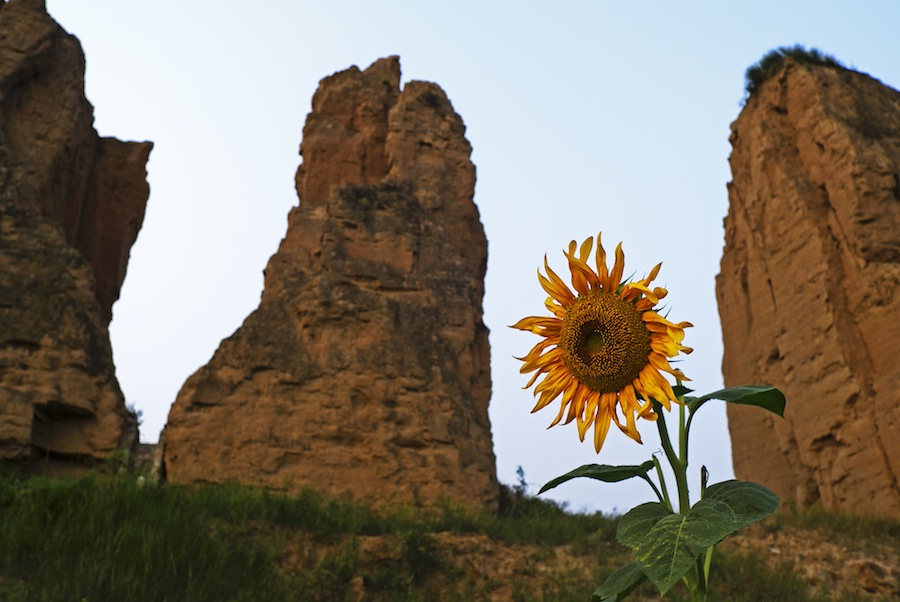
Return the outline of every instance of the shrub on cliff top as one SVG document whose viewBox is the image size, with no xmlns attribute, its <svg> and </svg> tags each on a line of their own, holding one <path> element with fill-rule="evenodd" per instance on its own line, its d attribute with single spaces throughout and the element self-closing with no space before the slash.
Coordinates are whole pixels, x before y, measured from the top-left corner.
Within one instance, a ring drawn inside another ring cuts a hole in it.
<svg viewBox="0 0 900 602">
<path fill-rule="evenodd" d="M 799 64 L 808 65 L 820 65 L 832 67 L 846 68 L 832 56 L 813 48 L 807 49 L 799 44 L 791 47 L 784 46 L 770 51 L 759 61 L 747 69 L 745 76 L 745 84 L 746 98 L 750 97 L 765 82 L 781 70 L 787 58 Z"/>
</svg>

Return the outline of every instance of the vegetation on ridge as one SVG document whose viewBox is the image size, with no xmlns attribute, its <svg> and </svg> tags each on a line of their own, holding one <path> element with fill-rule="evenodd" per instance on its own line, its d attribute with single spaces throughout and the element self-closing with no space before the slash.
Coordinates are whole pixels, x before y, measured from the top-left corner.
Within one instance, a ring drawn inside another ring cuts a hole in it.
<svg viewBox="0 0 900 602">
<path fill-rule="evenodd" d="M 800 44 L 792 46 L 784 46 L 770 51 L 759 61 L 747 69 L 745 76 L 745 89 L 747 98 L 757 91 L 763 83 L 779 72 L 787 59 L 802 65 L 818 65 L 841 68 L 847 68 L 831 55 L 825 54 L 814 48 L 807 49 Z"/>
<path fill-rule="evenodd" d="M 92 473 L 78 479 L 23 478 L 13 474 L 0 477 L 0 600 L 100 602 L 108 600 L 201 601 L 487 600 L 502 588 L 509 600 L 585 600 L 603 575 L 626 559 L 628 551 L 615 542 L 616 519 L 598 514 L 569 514 L 557 505 L 528 496 L 524 483 L 503 489 L 499 514 L 478 513 L 449 505 L 430 510 L 403 506 L 375 509 L 363 504 L 331 499 L 308 489 L 291 496 L 236 485 L 200 486 L 156 485 L 131 473 L 113 474 Z M 788 563 L 772 567 L 762 556 L 717 552 L 717 575 L 711 600 L 825 600 L 808 594 L 806 585 Z M 511 576 L 486 575 L 477 571 L 499 556 L 514 567 Z M 649 586 L 634 595 L 655 598 L 658 593 Z M 900 526 L 885 523 L 879 527 L 896 533 Z M 685 593 L 673 590 L 674 600 L 686 600 Z M 460 540 L 470 548 L 447 547 Z"/>
</svg>

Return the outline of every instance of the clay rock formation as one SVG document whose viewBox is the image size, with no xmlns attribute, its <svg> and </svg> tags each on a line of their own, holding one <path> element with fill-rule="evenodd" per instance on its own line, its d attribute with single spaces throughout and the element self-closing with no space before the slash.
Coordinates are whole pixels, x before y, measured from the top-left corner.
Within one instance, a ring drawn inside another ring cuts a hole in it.
<svg viewBox="0 0 900 602">
<path fill-rule="evenodd" d="M 0 4 L 0 417 L 0 459 L 22 461 L 34 458 L 76 460 L 100 459 L 137 441 L 137 424 L 127 411 L 116 379 L 107 328 L 124 277 L 130 249 L 142 222 L 149 191 L 145 167 L 152 145 L 99 137 L 93 127 L 93 109 L 84 96 L 84 58 L 79 42 L 54 23 L 41 1 L 14 0 Z"/>
<path fill-rule="evenodd" d="M 438 85 L 413 80 L 400 89 L 400 61 L 395 57 L 379 60 L 363 72 L 355 67 L 323 79 L 315 95 L 300 149 L 303 160 L 295 178 L 300 204 L 289 213 L 287 233 L 265 271 L 265 285 L 260 305 L 231 337 L 223 341 L 211 361 L 188 379 L 172 407 L 164 434 L 164 468 L 170 482 L 233 481 L 289 490 L 311 485 L 328 493 L 373 501 L 433 502 L 445 498 L 473 505 L 495 504 L 498 492 L 487 408 L 490 394 L 488 331 L 482 321 L 483 278 L 486 266 L 486 240 L 473 199 L 475 174 L 463 123 Z"/>
<path fill-rule="evenodd" d="M 751 97 L 732 128 L 730 207 L 725 223 L 726 243 L 716 287 L 724 339 L 723 371 L 726 385 L 765 383 L 782 388 L 788 399 L 785 421 L 753 408 L 728 407 L 736 476 L 766 484 L 787 501 L 855 512 L 900 516 L 900 364 L 895 353 L 900 331 L 900 93 L 863 74 L 836 67 L 800 65 L 790 61 Z"/>
</svg>

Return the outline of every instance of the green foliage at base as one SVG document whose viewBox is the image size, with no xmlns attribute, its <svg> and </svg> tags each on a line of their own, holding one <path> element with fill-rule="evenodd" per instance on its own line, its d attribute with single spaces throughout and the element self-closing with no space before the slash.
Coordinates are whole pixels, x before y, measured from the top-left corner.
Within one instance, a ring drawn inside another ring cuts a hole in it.
<svg viewBox="0 0 900 602">
<path fill-rule="evenodd" d="M 355 600 L 354 588 L 363 588 L 370 600 L 475 600 L 485 585 L 472 583 L 450 566 L 435 543 L 434 534 L 444 532 L 485 534 L 499 541 L 553 546 L 570 543 L 587 550 L 592 537 L 613 540 L 616 522 L 602 515 L 570 515 L 558 506 L 503 488 L 500 515 L 480 514 L 448 504 L 432 510 L 399 505 L 377 511 L 367 505 L 332 499 L 309 490 L 290 496 L 234 485 L 183 486 L 140 484 L 135 474 L 91 474 L 76 480 L 0 476 L 0 601 L 71 601 L 140 600 L 144 601 Z M 388 560 L 374 563 L 360 551 L 359 539 L 368 536 L 386 536 L 392 549 Z M 283 560 L 291 552 L 296 553 L 309 556 L 289 566 Z M 583 593 L 589 589 L 590 581 L 574 588 Z M 553 597 L 566 588 L 553 587 Z"/>
<path fill-rule="evenodd" d="M 841 68 L 846 68 L 831 55 L 825 54 L 814 48 L 807 49 L 801 45 L 790 46 L 786 46 L 771 50 L 758 62 L 748 68 L 745 74 L 745 91 L 748 98 L 759 89 L 762 84 L 779 72 L 788 58 L 801 65 L 818 65 Z"/>
<path fill-rule="evenodd" d="M 586 600 L 599 582 L 620 565 L 629 562 L 629 551 L 615 543 L 617 519 L 595 514 L 570 514 L 559 506 L 526 495 L 522 490 L 503 488 L 500 515 L 478 514 L 448 505 L 431 511 L 401 506 L 381 510 L 325 497 L 308 489 L 292 497 L 239 486 L 185 486 L 140 484 L 133 474 L 92 474 L 75 480 L 0 476 L 0 600 L 15 602 L 102 602 L 110 600 L 177 601 L 354 601 L 362 588 L 368 601 L 485 600 L 499 587 L 506 587 L 515 602 Z M 522 567 L 520 583 L 485 582 L 463 573 L 440 547 L 438 537 L 445 532 L 489 535 L 493 541 L 529 545 L 533 568 Z M 746 600 L 807 600 L 800 579 L 787 569 L 769 570 L 763 562 L 717 554 L 711 599 Z M 536 582 L 546 568 L 542 558 L 552 558 L 561 544 L 597 569 L 592 572 L 571 568 Z M 373 560 L 364 549 L 368 535 L 382 536 L 392 550 L 387 559 Z M 686 599 L 680 585 L 671 590 L 672 600 Z M 636 593 L 654 595 L 657 591 L 648 583 Z"/>
<path fill-rule="evenodd" d="M 147 600 L 228 600 L 287 599 L 287 582 L 278 574 L 270 549 L 252 538 L 242 536 L 237 523 L 213 520 L 246 508 L 239 497 L 211 490 L 178 491 L 167 488 L 137 487 L 131 478 L 91 477 L 75 481 L 36 478 L 25 482 L 6 478 L 0 487 L 0 542 L 0 599 L 60 601 Z"/>
<path fill-rule="evenodd" d="M 709 600 L 764 600 L 771 602 L 813 601 L 819 599 L 810 595 L 807 590 L 807 585 L 791 563 L 785 562 L 771 568 L 762 557 L 756 554 L 717 554 L 712 570 Z"/>
</svg>

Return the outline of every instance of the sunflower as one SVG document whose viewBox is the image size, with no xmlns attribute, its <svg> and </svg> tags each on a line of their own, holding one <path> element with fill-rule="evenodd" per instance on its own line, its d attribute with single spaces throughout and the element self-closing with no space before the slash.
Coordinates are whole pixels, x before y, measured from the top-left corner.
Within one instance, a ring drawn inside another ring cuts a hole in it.
<svg viewBox="0 0 900 602">
<path fill-rule="evenodd" d="M 632 282 L 623 281 L 624 259 L 621 243 L 617 246 L 612 270 L 607 269 L 606 254 L 598 233 L 595 257 L 596 271 L 588 264 L 594 237 L 587 238 L 580 247 L 572 240 L 566 253 L 573 290 L 551 269 L 544 257 L 545 276 L 538 270 L 539 282 L 548 295 L 545 305 L 552 315 L 548 317 L 525 317 L 511 327 L 543 337 L 522 360 L 521 374 L 534 373 L 525 388 L 529 388 L 543 375 L 533 392 L 538 401 L 532 411 L 537 412 L 562 395 L 560 411 L 550 426 L 558 424 L 565 414 L 565 424 L 576 421 L 579 437 L 583 442 L 589 427 L 594 426 L 594 447 L 599 454 L 612 421 L 629 437 L 640 443 L 641 439 L 636 426 L 637 418 L 656 420 L 652 402 L 656 400 L 670 411 L 670 401 L 679 401 L 662 371 L 682 380 L 690 380 L 679 370 L 671 367 L 668 360 L 693 349 L 682 345 L 685 328 L 692 326 L 689 322 L 672 323 L 653 309 L 668 292 L 662 287 L 649 288 L 662 266 L 657 264 L 646 278 Z"/>
</svg>

